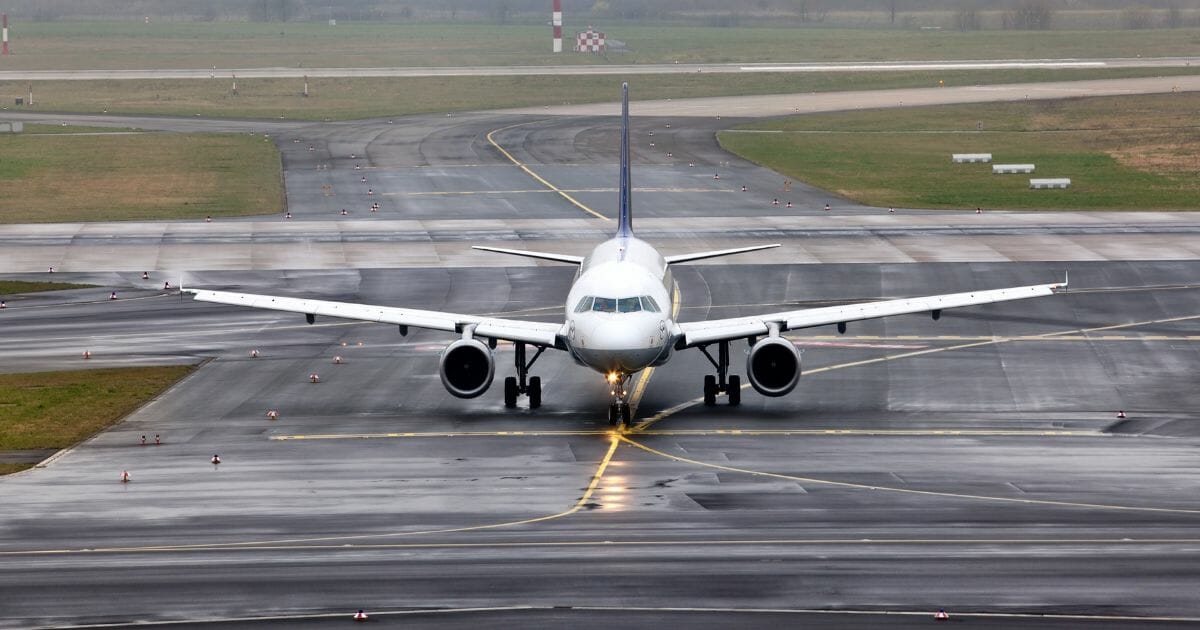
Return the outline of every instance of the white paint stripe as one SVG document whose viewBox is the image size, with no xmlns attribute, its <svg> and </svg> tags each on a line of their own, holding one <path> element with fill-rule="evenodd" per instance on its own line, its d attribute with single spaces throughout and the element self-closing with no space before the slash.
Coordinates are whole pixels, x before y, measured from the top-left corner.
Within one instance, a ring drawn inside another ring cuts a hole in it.
<svg viewBox="0 0 1200 630">
<path fill-rule="evenodd" d="M 932 62 L 914 63 L 858 64 L 743 66 L 738 69 L 745 72 L 830 72 L 932 70 L 953 70 L 958 69 L 981 70 L 1004 69 L 1025 69 L 1044 68 L 1051 69 L 1074 68 L 1092 68 L 1107 67 L 1107 63 L 1100 61 L 1009 61 L 999 62 L 938 63 Z"/>
</svg>

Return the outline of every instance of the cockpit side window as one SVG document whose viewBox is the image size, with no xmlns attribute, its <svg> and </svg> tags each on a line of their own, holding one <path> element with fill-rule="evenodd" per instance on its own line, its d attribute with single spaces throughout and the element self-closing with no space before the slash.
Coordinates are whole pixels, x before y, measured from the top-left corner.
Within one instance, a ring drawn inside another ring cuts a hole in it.
<svg viewBox="0 0 1200 630">
<path fill-rule="evenodd" d="M 582 313 L 591 310 L 594 297 L 592 296 L 586 296 L 581 299 L 574 311 L 574 312 L 578 313 Z"/>
<path fill-rule="evenodd" d="M 661 312 L 659 307 L 655 300 L 650 296 L 641 296 L 641 300 L 643 309 L 649 312 L 657 313 Z"/>
<path fill-rule="evenodd" d="M 617 308 L 617 300 L 613 298 L 596 297 L 591 310 L 598 312 L 607 312 L 609 313 L 616 312 Z"/>
</svg>

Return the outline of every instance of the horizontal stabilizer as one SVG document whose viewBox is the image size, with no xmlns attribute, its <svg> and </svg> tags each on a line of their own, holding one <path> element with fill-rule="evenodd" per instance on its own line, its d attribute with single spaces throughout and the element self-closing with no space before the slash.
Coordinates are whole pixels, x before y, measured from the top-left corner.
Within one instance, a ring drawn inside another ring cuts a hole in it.
<svg viewBox="0 0 1200 630">
<path fill-rule="evenodd" d="M 554 261 L 575 264 L 581 264 L 583 260 L 583 256 L 576 256 L 570 255 L 500 248 L 481 246 L 473 246 L 472 249 L 506 254 L 524 257 Z"/>
<path fill-rule="evenodd" d="M 666 256 L 665 259 L 668 264 L 678 263 L 737 254 L 766 249 L 780 247 L 780 244 L 771 244 L 767 245 L 763 245 L 722 250 L 718 250 L 686 254 L 670 256 Z"/>
</svg>

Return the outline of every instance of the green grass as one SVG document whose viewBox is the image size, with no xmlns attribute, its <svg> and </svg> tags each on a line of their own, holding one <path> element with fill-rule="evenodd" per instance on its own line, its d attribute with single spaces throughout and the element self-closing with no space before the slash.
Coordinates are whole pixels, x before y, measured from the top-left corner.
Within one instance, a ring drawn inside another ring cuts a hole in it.
<svg viewBox="0 0 1200 630">
<path fill-rule="evenodd" d="M 1103 97 L 1045 102 L 953 106 L 814 115 L 757 123 L 718 135 L 723 148 L 784 174 L 870 205 L 954 209 L 981 207 L 1003 209 L 1195 209 L 1200 193 L 1200 130 L 1193 116 L 1200 104 L 1200 94 L 1185 93 L 1130 97 Z M 1036 163 L 1036 177 L 1070 177 L 1073 187 L 1066 190 L 1028 190 L 1028 175 L 992 175 L 988 164 L 951 164 L 950 153 L 990 152 L 997 163 Z M 749 133 L 777 129 L 781 133 Z M 975 131 L 978 122 L 983 122 L 983 132 Z"/>
<path fill-rule="evenodd" d="M 194 366 L 164 366 L 0 375 L 0 450 L 43 449 L 68 447 L 116 423 L 128 414 L 191 372 Z"/>
<path fill-rule="evenodd" d="M 97 81 L 48 81 L 35 83 L 36 104 L 21 111 L 131 114 L 317 120 L 341 120 L 396 116 L 421 113 L 482 110 L 515 107 L 610 101 L 617 99 L 622 78 L 575 76 L 521 76 L 513 77 L 445 77 L 310 79 L 310 97 L 302 97 L 302 79 L 238 79 L 238 95 L 232 95 L 230 79 Z M 1200 73 L 1200 67 L 1168 69 L 1109 69 L 835 73 L 783 73 L 636 75 L 627 77 L 634 100 L 734 95 L 813 92 L 937 86 L 943 80 L 946 86 L 1167 75 Z M 0 82 L 0 103 L 28 89 L 25 82 Z"/>
<path fill-rule="evenodd" d="M 1087 31 L 924 31 L 898 28 L 766 27 L 726 28 L 594 22 L 594 26 L 614 39 L 626 42 L 630 52 L 600 55 L 549 52 L 549 32 L 545 25 L 458 23 L 340 23 L 335 27 L 314 23 L 158 22 L 22 22 L 12 24 L 12 55 L 4 59 L 5 70 L 70 69 L 222 68 L 279 66 L 296 67 L 359 67 L 482 65 L 557 65 L 635 63 L 847 61 L 1092 57 L 1185 56 L 1196 54 L 1200 29 Z M 592 20 L 568 14 L 564 30 L 568 40 Z"/>
<path fill-rule="evenodd" d="M 85 288 L 91 287 L 94 285 L 53 282 L 37 282 L 13 280 L 0 280 L 0 296 L 15 294 L 19 294 Z"/>
<path fill-rule="evenodd" d="M 0 185 L 6 193 L 0 197 L 0 223 L 65 222 L 107 220 L 188 219 L 281 212 L 283 202 L 281 162 L 274 143 L 248 135 L 142 133 L 129 135 L 0 135 Z"/>
</svg>

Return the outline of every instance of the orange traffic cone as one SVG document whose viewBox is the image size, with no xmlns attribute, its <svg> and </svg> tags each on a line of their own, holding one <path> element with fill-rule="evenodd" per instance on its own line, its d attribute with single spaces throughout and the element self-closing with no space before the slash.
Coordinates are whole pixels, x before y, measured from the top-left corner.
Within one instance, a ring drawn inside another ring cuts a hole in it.
<svg viewBox="0 0 1200 630">
<path fill-rule="evenodd" d="M 1115 416 L 1119 419 L 1124 419 L 1127 417 L 1125 412 L 1123 410 L 1119 410 L 1117 416 Z"/>
<path fill-rule="evenodd" d="M 271 420 L 277 420 L 279 415 L 277 410 L 272 409 L 266 412 L 266 417 Z"/>
<path fill-rule="evenodd" d="M 319 376 L 318 374 L 314 372 L 315 373 L 310 373 L 309 378 L 310 382 L 316 384 L 314 383 L 319 383 Z"/>
<path fill-rule="evenodd" d="M 91 354 L 90 351 L 85 350 L 83 353 L 82 357 L 86 360 L 91 358 Z"/>
<path fill-rule="evenodd" d="M 214 454 L 210 460 L 212 464 L 217 465 L 221 463 L 221 460 L 218 454 Z"/>
<path fill-rule="evenodd" d="M 341 356 L 335 356 L 333 360 L 333 363 L 338 365 L 343 364 L 343 360 Z"/>
<path fill-rule="evenodd" d="M 128 471 L 122 471 L 121 478 L 121 482 L 126 483 L 131 481 L 130 475 L 129 475 Z"/>
<path fill-rule="evenodd" d="M 360 608 L 355 614 L 353 618 L 355 621 L 359 622 L 368 621 L 368 615 Z"/>
<path fill-rule="evenodd" d="M 258 358 L 260 353 L 258 349 L 252 349 L 248 355 L 252 358 Z"/>
<path fill-rule="evenodd" d="M 949 620 L 949 616 L 947 612 L 943 609 L 939 609 L 939 611 L 935 615 L 935 620 Z"/>
</svg>

